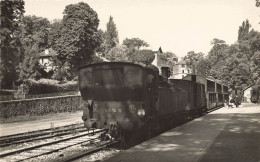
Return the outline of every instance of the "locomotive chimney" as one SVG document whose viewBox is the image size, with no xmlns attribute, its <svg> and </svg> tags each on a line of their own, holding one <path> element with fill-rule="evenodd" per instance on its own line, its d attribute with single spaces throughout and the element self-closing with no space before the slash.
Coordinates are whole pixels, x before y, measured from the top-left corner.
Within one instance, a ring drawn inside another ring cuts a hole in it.
<svg viewBox="0 0 260 162">
<path fill-rule="evenodd" d="M 170 76 L 170 68 L 168 67 L 161 67 L 162 76 L 164 79 L 168 79 Z"/>
<path fill-rule="evenodd" d="M 191 78 L 192 82 L 196 82 L 196 75 L 191 75 Z"/>
</svg>

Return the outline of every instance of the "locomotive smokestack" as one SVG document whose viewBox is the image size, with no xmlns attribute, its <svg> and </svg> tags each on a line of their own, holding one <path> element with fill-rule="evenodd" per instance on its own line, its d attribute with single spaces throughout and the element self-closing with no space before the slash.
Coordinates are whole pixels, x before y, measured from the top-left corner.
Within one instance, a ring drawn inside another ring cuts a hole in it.
<svg viewBox="0 0 260 162">
<path fill-rule="evenodd" d="M 196 75 L 191 75 L 191 80 L 194 82 L 196 82 Z"/>
<path fill-rule="evenodd" d="M 161 67 L 162 76 L 164 79 L 168 79 L 170 76 L 170 68 L 168 67 Z"/>
</svg>

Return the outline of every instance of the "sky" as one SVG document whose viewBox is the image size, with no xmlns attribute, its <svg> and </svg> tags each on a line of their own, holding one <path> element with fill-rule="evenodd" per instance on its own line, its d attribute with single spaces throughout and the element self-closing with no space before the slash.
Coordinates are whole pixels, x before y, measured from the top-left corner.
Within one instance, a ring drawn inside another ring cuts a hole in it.
<svg viewBox="0 0 260 162">
<path fill-rule="evenodd" d="M 190 51 L 201 52 L 207 55 L 212 47 L 210 43 L 214 38 L 217 38 L 226 41 L 227 44 L 232 44 L 237 41 L 239 27 L 247 18 L 253 29 L 260 31 L 260 7 L 255 7 L 255 0 L 25 0 L 25 15 L 33 15 L 46 18 L 50 20 L 57 19 L 62 19 L 65 6 L 72 4 L 76 4 L 83 1 L 88 4 L 91 8 L 97 12 L 99 20 L 100 20 L 99 29 L 106 30 L 106 25 L 108 22 L 110 14 L 112 16 L 117 28 L 120 44 L 126 38 L 139 38 L 145 41 L 150 45 L 149 49 L 156 51 L 161 47 L 164 52 L 173 52 L 179 57 L 183 57 Z"/>
</svg>

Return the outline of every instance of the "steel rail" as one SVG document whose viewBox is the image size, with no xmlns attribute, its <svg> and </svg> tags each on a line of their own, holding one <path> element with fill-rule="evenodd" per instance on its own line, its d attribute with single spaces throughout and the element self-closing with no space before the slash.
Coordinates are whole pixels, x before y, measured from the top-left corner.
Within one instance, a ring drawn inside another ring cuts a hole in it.
<svg viewBox="0 0 260 162">
<path fill-rule="evenodd" d="M 105 148 L 118 142 L 119 141 L 110 141 L 110 142 L 100 145 L 95 148 L 90 149 L 77 154 L 66 158 L 61 160 L 58 160 L 58 162 L 70 162 L 81 158 L 86 156 L 97 152 Z"/>
<path fill-rule="evenodd" d="M 72 129 L 69 127 L 72 127 L 82 125 L 82 126 L 79 127 L 83 127 L 83 122 L 79 124 L 75 124 L 69 125 L 58 127 L 51 128 L 45 129 L 34 131 L 21 133 L 9 135 L 4 136 L 0 136 L 0 142 L 6 141 L 12 139 L 17 139 L 22 138 L 26 136 L 27 137 L 34 136 L 38 136 L 43 134 L 44 135 L 55 132 L 59 132 L 65 130 Z M 58 130 L 56 129 L 61 129 L 63 130 Z M 61 128 L 66 128 L 64 129 Z"/>
<path fill-rule="evenodd" d="M 72 146 L 78 145 L 83 143 L 90 142 L 90 141 L 98 139 L 98 137 L 96 138 L 90 139 L 86 141 L 82 141 L 74 144 L 69 145 L 56 149 L 45 152 L 40 154 L 29 157 L 21 160 L 17 160 L 20 162 L 21 161 L 31 160 L 30 159 L 45 155 L 51 154 L 52 153 L 57 152 L 61 150 L 63 150 Z"/>
<path fill-rule="evenodd" d="M 27 151 L 42 147 L 50 145 L 55 144 L 69 140 L 81 137 L 92 134 L 93 132 L 89 132 L 91 133 L 86 133 L 79 135 L 75 136 L 62 139 L 55 141 L 49 142 L 42 144 L 38 145 L 25 148 L 9 152 L 1 154 L 0 153 L 0 158 L 8 156 L 15 154 L 16 154 Z M 102 132 L 104 131 L 103 129 L 101 130 L 94 131 L 95 134 L 96 133 Z"/>
<path fill-rule="evenodd" d="M 41 135 L 37 137 L 33 137 L 28 139 L 25 138 L 27 137 L 23 137 L 26 139 L 11 140 L 7 142 L 3 143 L 0 144 L 0 147 L 4 147 L 13 145 L 17 144 L 21 144 L 26 142 L 30 142 L 40 140 L 47 139 L 51 138 L 56 137 L 67 135 L 72 133 L 71 131 L 79 132 L 83 132 L 86 131 L 84 127 L 80 127 L 79 131 L 78 128 L 73 128 L 69 130 L 70 129 L 55 132 L 53 133 L 61 132 L 63 133 L 53 134 L 52 133 L 54 132 L 49 133 L 45 135 Z M 46 136 L 44 137 L 39 137 L 41 136 Z"/>
<path fill-rule="evenodd" d="M 4 143 L 4 142 L 6 143 L 14 141 L 21 140 L 27 138 L 32 138 L 46 135 L 60 132 L 69 131 L 73 129 L 84 128 L 83 126 L 75 127 L 73 126 L 75 125 L 71 125 L 66 127 L 64 128 L 66 129 L 60 129 L 65 127 L 56 127 L 51 129 L 46 129 L 30 132 L 23 133 L 11 135 L 9 136 L 2 136 L 2 139 L 0 139 L 0 143 Z M 57 130 L 58 129 L 60 130 Z"/>
</svg>

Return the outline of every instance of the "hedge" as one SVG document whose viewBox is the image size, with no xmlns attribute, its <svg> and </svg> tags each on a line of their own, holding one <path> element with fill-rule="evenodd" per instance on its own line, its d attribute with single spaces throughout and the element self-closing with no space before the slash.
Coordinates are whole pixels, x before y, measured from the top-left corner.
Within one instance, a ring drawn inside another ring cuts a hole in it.
<svg viewBox="0 0 260 162">
<path fill-rule="evenodd" d="M 75 111 L 82 110 L 82 108 L 83 102 L 80 95 L 71 95 L 69 96 L 49 97 L 44 98 L 30 99 L 21 100 L 7 101 L 0 102 L 0 118 L 9 118 L 19 116 L 39 116 L 53 113 L 66 112 L 71 112 Z"/>
<path fill-rule="evenodd" d="M 71 81 L 66 83 L 60 84 L 59 85 L 58 81 L 52 80 L 42 79 L 38 81 L 32 80 L 28 80 L 26 83 L 26 84 L 28 88 L 28 94 L 39 94 L 54 93 L 58 93 L 70 91 L 78 91 L 78 83 L 75 81 Z"/>
</svg>

